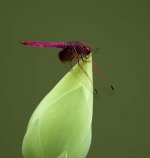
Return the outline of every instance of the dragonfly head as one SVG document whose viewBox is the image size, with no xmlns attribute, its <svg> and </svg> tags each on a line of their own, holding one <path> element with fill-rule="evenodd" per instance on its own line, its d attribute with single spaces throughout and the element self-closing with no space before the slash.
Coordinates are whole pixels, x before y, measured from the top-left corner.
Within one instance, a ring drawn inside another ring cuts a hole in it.
<svg viewBox="0 0 150 158">
<path fill-rule="evenodd" d="M 91 47 L 87 44 L 84 42 L 82 42 L 82 47 L 83 45 L 84 50 L 88 56 L 92 51 L 92 47 Z"/>
</svg>

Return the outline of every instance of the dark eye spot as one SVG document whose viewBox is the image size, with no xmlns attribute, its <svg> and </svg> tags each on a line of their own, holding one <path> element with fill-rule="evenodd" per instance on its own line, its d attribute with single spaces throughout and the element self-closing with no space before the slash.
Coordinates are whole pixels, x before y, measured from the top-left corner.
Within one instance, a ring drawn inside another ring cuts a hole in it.
<svg viewBox="0 0 150 158">
<path fill-rule="evenodd" d="M 90 49 L 89 47 L 84 45 L 83 48 L 87 51 L 88 51 L 89 53 Z"/>
</svg>

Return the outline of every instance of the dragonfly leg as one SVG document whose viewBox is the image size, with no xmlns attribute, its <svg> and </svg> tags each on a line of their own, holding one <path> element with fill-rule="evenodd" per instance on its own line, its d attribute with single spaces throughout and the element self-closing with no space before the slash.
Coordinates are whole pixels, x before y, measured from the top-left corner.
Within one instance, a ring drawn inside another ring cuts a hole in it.
<svg viewBox="0 0 150 158">
<path fill-rule="evenodd" d="M 79 55 L 75 58 L 77 58 L 77 61 L 79 66 L 88 78 L 92 84 L 93 84 L 93 83 L 86 71 L 84 70 L 80 64 L 79 60 L 79 58 L 80 60 Z"/>
<path fill-rule="evenodd" d="M 88 59 L 88 57 L 83 55 L 84 54 L 79 55 L 81 56 L 81 60 L 84 62 L 90 62 L 92 61 L 84 60 L 84 58 Z"/>
<path fill-rule="evenodd" d="M 78 54 L 77 59 L 77 61 L 79 66 L 85 74 L 90 81 L 93 86 L 96 96 L 98 96 L 98 91 L 95 87 L 95 85 L 93 85 L 93 83 L 91 79 L 87 73 L 82 67 L 79 62 L 79 58 L 80 59 Z M 84 62 L 90 62 L 92 61 L 87 61 L 81 60 Z M 83 56 L 81 54 L 81 59 L 83 59 Z M 95 83 L 94 82 L 94 84 L 95 84 Z"/>
<path fill-rule="evenodd" d="M 70 60 L 70 68 L 72 71 L 72 66 L 73 68 L 72 64 L 72 60 L 76 58 L 78 55 L 74 47 L 73 46 L 71 47 L 72 51 L 74 51 L 73 55 Z"/>
<path fill-rule="evenodd" d="M 72 65 L 72 60 L 77 57 L 75 56 L 74 55 L 70 61 L 70 67 L 71 71 L 73 66 Z"/>
<path fill-rule="evenodd" d="M 72 58 L 70 61 L 70 68 L 72 71 L 72 66 L 73 68 L 71 61 L 72 63 Z"/>
</svg>

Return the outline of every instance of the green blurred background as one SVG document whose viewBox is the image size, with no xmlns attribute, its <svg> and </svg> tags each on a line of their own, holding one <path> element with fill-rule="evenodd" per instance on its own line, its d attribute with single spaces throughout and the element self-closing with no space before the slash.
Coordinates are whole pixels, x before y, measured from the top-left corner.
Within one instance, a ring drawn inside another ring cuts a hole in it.
<svg viewBox="0 0 150 158">
<path fill-rule="evenodd" d="M 41 100 L 65 74 L 69 69 L 69 65 L 64 65 L 58 60 L 57 53 L 60 50 L 54 49 L 45 49 L 26 47 L 17 42 L 21 40 L 61 41 L 82 40 L 104 49 L 93 56 L 94 60 L 105 72 L 113 82 L 115 87 L 115 93 L 112 97 L 100 91 L 100 98 L 94 100 L 93 133 L 93 137 L 91 147 L 87 158 L 149 158 L 150 156 L 150 97 L 150 90 L 149 86 L 150 78 L 149 65 L 150 51 L 150 3 L 148 0 L 138 1 L 128 0 L 124 1 L 98 0 L 65 0 L 61 1 L 39 0 L 33 0 L 27 1 L 15 0 L 11 1 L 7 0 L 1 0 L 0 5 L 0 99 L 0 158 L 22 158 L 21 149 L 22 141 L 30 117 L 36 107 Z"/>
</svg>

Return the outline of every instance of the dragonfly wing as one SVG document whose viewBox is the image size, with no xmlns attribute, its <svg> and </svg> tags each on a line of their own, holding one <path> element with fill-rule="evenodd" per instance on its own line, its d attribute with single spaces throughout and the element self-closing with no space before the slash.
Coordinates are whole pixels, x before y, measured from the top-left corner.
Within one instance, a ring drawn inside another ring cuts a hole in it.
<svg viewBox="0 0 150 158">
<path fill-rule="evenodd" d="M 101 89 L 103 93 L 104 92 L 108 94 L 113 95 L 114 93 L 114 87 L 111 82 L 108 78 L 100 68 L 101 67 L 98 67 L 95 63 L 94 61 L 93 64 L 93 70 L 95 71 L 94 76 L 94 83 L 97 88 L 98 86 L 98 90 Z"/>
</svg>

